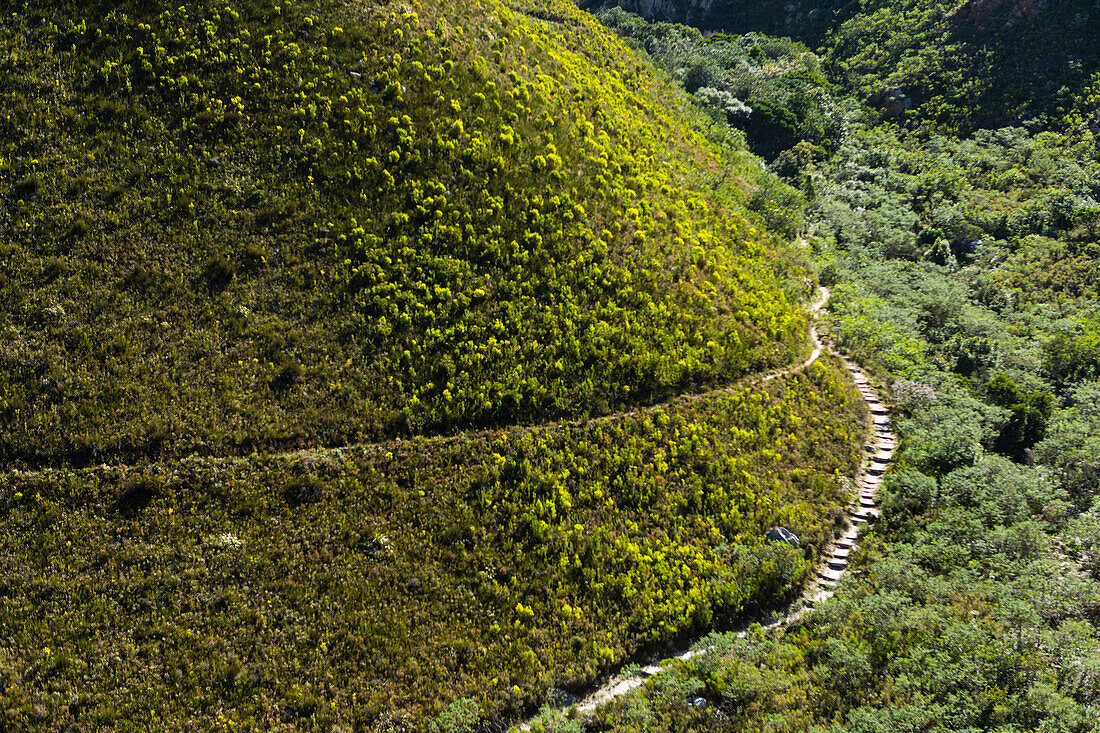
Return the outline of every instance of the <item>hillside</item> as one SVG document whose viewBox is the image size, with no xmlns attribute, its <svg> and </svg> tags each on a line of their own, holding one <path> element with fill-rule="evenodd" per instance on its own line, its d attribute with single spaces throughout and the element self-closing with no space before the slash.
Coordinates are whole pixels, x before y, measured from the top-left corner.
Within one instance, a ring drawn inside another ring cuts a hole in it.
<svg viewBox="0 0 1100 733">
<path fill-rule="evenodd" d="M 881 380 L 900 445 L 883 477 L 882 515 L 843 557 L 847 571 L 828 598 L 772 629 L 752 625 L 745 634 L 715 634 L 631 695 L 621 695 L 587 722 L 587 730 L 829 732 L 959 731 L 1095 733 L 1100 719 L 1100 565 L 1100 473 L 1096 458 L 1100 388 L 1100 245 L 1100 147 L 1097 142 L 1095 89 L 1080 82 L 1100 74 L 1089 7 L 1083 4 L 966 4 L 952 8 L 886 3 L 842 26 L 819 57 L 791 39 L 713 34 L 609 11 L 599 16 L 646 52 L 722 120 L 771 157 L 770 167 L 805 195 L 805 235 L 819 262 L 821 282 L 834 285 L 827 320 L 835 345 Z M 988 67 L 956 63 L 977 46 L 958 46 L 959 56 L 937 57 L 945 27 L 945 22 L 985 34 Z M 917 83 L 926 93 L 875 97 L 875 84 Z M 1071 85 L 1051 95 L 1031 83 L 1044 64 L 1051 78 Z M 831 83 L 815 69 L 838 69 L 845 58 L 863 65 Z M 783 121 L 783 139 L 753 140 L 761 126 Z M 1081 12 L 1077 22 L 1057 29 L 1046 21 L 1072 9 Z M 1057 70 L 1051 57 L 1080 51 L 1082 62 Z M 823 136 L 814 121 L 831 117 L 841 133 Z M 961 103 L 969 92 L 982 104 Z"/>
<path fill-rule="evenodd" d="M 779 605 L 796 593 L 842 518 L 865 430 L 861 403 L 834 359 L 791 370 L 810 352 L 802 303 L 816 286 L 804 252 L 787 241 L 798 220 L 797 197 L 665 76 L 565 0 L 458 0 L 440 5 L 253 0 L 191 3 L 162 11 L 143 2 L 26 3 L 7 4 L 0 30 L 0 640 L 0 728 L 27 730 L 463 730 L 517 718 L 560 688 L 578 693 L 639 651 Z M 762 533 L 780 523 L 803 537 L 802 550 L 764 542 Z"/>
<path fill-rule="evenodd" d="M 1034 128 L 1062 127 L 1083 119 L 1100 126 L 1095 95 L 1097 64 L 1100 60 L 1100 11 L 1089 1 L 974 0 L 965 2 L 934 0 L 781 3 L 719 0 L 584 0 L 579 5 L 593 11 L 619 7 L 653 20 L 677 22 L 712 31 L 739 33 L 761 32 L 801 40 L 820 52 L 827 75 L 848 93 L 890 118 L 926 131 L 968 134 L 977 129 L 1028 123 Z"/>
<path fill-rule="evenodd" d="M 9 333 L 3 356 L 0 446 L 7 463 L 39 464 L 324 445 L 597 412 L 654 400 L 792 360 L 803 347 L 805 320 L 794 306 L 804 274 L 753 221 L 743 205 L 755 174 L 746 159 L 725 161 L 691 128 L 693 111 L 585 17 L 568 8 L 528 15 L 463 6 L 399 14 L 373 5 L 352 12 L 340 4 L 195 6 L 155 14 L 142 3 L 82 7 L 80 15 L 30 3 L 1 30 L 6 48 L 0 187 L 8 203 L 0 219 L 4 251 L 2 327 Z"/>
</svg>

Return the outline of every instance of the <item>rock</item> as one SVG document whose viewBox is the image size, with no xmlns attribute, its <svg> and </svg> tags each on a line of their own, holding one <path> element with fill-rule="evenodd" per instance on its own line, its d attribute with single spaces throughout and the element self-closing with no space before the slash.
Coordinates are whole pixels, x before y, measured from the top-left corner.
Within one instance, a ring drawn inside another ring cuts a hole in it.
<svg viewBox="0 0 1100 733">
<path fill-rule="evenodd" d="M 695 697 L 689 696 L 687 700 L 688 706 L 693 707 L 700 709 L 705 709 L 708 704 L 706 699 L 702 697 Z"/>
<path fill-rule="evenodd" d="M 766 533 L 765 537 L 768 541 L 775 542 L 784 542 L 797 549 L 800 548 L 800 540 L 794 533 L 783 527 L 773 527 Z"/>
</svg>

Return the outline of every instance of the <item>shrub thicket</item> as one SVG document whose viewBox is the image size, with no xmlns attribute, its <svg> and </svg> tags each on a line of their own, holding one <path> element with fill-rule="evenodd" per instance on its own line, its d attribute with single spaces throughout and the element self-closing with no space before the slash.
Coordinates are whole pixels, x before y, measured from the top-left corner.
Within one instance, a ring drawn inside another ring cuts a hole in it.
<svg viewBox="0 0 1100 733">
<path fill-rule="evenodd" d="M 9 205 L 0 208 L 0 236 L 5 242 L 0 320 L 10 345 L 0 353 L 0 454 L 8 464 L 75 461 L 71 445 L 94 441 L 102 458 L 135 459 L 155 453 L 144 438 L 150 414 L 174 425 L 155 454 L 288 448 L 597 413 L 658 399 L 790 361 L 804 346 L 805 319 L 794 306 L 806 272 L 745 206 L 762 176 L 743 151 L 719 151 L 695 130 L 710 123 L 591 19 L 564 3 L 451 3 L 398 12 L 384 4 L 203 2 L 164 9 L 143 2 L 59 4 L 25 1 L 0 29 L 0 45 L 18 61 L 0 68 L 0 187 Z M 781 223 L 784 212 L 761 201 L 754 207 Z M 42 272 L 55 260 L 65 265 L 46 278 Z M 272 350 L 268 332 L 285 340 Z"/>
<path fill-rule="evenodd" d="M 176 4 L 21 1 L 0 27 L 0 463 L 0 729 L 423 729 L 460 730 L 535 706 L 556 686 L 577 691 L 637 650 L 784 600 L 801 584 L 832 523 L 862 430 L 852 392 L 833 363 L 760 385 L 739 378 L 796 361 L 809 350 L 799 301 L 812 287 L 807 266 L 765 223 L 794 232 L 800 225 L 795 197 L 659 74 L 566 0 L 461 0 L 441 4 L 268 0 Z M 765 544 L 761 531 L 781 522 L 805 538 L 804 555 Z"/>
</svg>

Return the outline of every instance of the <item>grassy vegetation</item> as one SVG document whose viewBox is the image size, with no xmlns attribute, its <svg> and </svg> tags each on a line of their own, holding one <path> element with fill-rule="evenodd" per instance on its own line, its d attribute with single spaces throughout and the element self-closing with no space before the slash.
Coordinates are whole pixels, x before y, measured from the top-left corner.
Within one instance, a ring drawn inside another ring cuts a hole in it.
<svg viewBox="0 0 1100 733">
<path fill-rule="evenodd" d="M 864 431 L 858 400 L 832 361 L 763 384 L 742 377 L 796 362 L 809 351 L 800 303 L 815 287 L 806 259 L 785 241 L 799 226 L 797 198 L 691 99 L 567 1 L 458 0 L 439 5 L 242 0 L 162 8 L 142 2 L 25 3 L 8 4 L 0 33 L 0 654 L 0 728 L 40 730 L 207 730 L 466 729 L 529 711 L 556 686 L 578 691 L 636 652 L 781 602 L 797 590 L 837 521 Z M 802 536 L 804 552 L 764 544 L 761 533 L 780 523 Z"/>
<path fill-rule="evenodd" d="M 359 448 L 241 459 L 190 458 L 178 463 L 9 473 L 0 482 L 4 569 L 0 608 L 5 725 L 53 729 L 206 729 L 230 720 L 238 730 L 329 729 L 335 726 L 423 726 L 455 699 L 474 698 L 482 715 L 499 719 L 542 701 L 554 686 L 578 691 L 636 651 L 687 630 L 708 627 L 781 602 L 799 586 L 841 517 L 846 491 L 839 477 L 853 471 L 863 427 L 858 406 L 837 365 L 817 364 L 806 374 L 603 420 L 391 442 Z M 806 553 L 763 542 L 762 532 L 779 523 L 803 537 Z"/>
<path fill-rule="evenodd" d="M 532 4 L 526 13 L 495 3 L 408 8 L 258 2 L 204 3 L 160 11 L 144 3 L 81 4 L 23 3 L 0 32 L 5 51 L 0 172 L 4 331 L 0 449 L 9 464 L 73 463 L 326 444 L 605 412 L 788 362 L 803 348 L 804 319 L 791 302 L 805 291 L 805 272 L 743 207 L 763 176 L 742 152 L 721 155 L 694 129 L 706 120 L 595 24 L 565 4 Z"/>
</svg>

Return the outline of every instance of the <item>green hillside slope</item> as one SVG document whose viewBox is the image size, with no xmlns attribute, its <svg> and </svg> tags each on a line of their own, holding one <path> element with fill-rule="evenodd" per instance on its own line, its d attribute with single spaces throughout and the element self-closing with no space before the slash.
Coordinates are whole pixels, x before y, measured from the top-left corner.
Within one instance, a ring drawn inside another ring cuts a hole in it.
<svg viewBox="0 0 1100 733">
<path fill-rule="evenodd" d="M 177 464 L 9 474 L 0 480 L 0 558 L 0 622 L 3 725 L 56 729 L 196 730 L 213 728 L 223 717 L 246 730 L 331 730 L 334 725 L 418 731 L 455 700 L 472 700 L 484 716 L 499 720 L 541 703 L 553 687 L 579 692 L 633 653 L 682 633 L 777 604 L 808 577 L 812 555 L 765 543 L 761 534 L 776 523 L 790 527 L 812 548 L 830 538 L 846 494 L 835 473 L 850 473 L 862 433 L 857 401 L 832 367 L 820 366 L 809 375 L 645 412 L 578 425 L 483 433 L 450 439 L 401 441 L 338 452 L 311 452 L 248 460 L 189 459 Z"/>
<path fill-rule="evenodd" d="M 351 9 L 341 4 L 202 3 L 155 13 L 145 3 L 81 5 L 79 12 L 31 2 L 0 31 L 7 55 L 2 77 L 0 238 L 4 246 L 0 326 L 5 331 L 0 412 L 0 455 L 28 463 L 326 444 L 605 411 L 786 362 L 802 347 L 804 323 L 781 286 L 802 276 L 745 215 L 749 163 L 720 160 L 691 125 L 692 111 L 592 22 L 567 7 L 526 15 L 504 7 L 452 6 L 399 13 L 386 6 Z M 737 184 L 714 185 L 730 164 L 741 167 Z"/>
<path fill-rule="evenodd" d="M 466 716 L 487 725 L 533 710 L 556 686 L 578 692 L 636 652 L 782 602 L 798 589 L 838 521 L 864 433 L 860 401 L 830 359 L 762 383 L 755 375 L 799 362 L 809 350 L 800 302 L 814 286 L 800 253 L 761 223 L 794 219 L 774 193 L 783 187 L 686 97 L 590 18 L 562 0 L 456 0 L 450 3 L 198 2 L 161 10 L 143 2 L 6 3 L 0 30 L 0 616 L 0 730 L 428 730 Z M 781 523 L 804 538 L 802 551 L 763 543 L 763 531 Z"/>
</svg>

